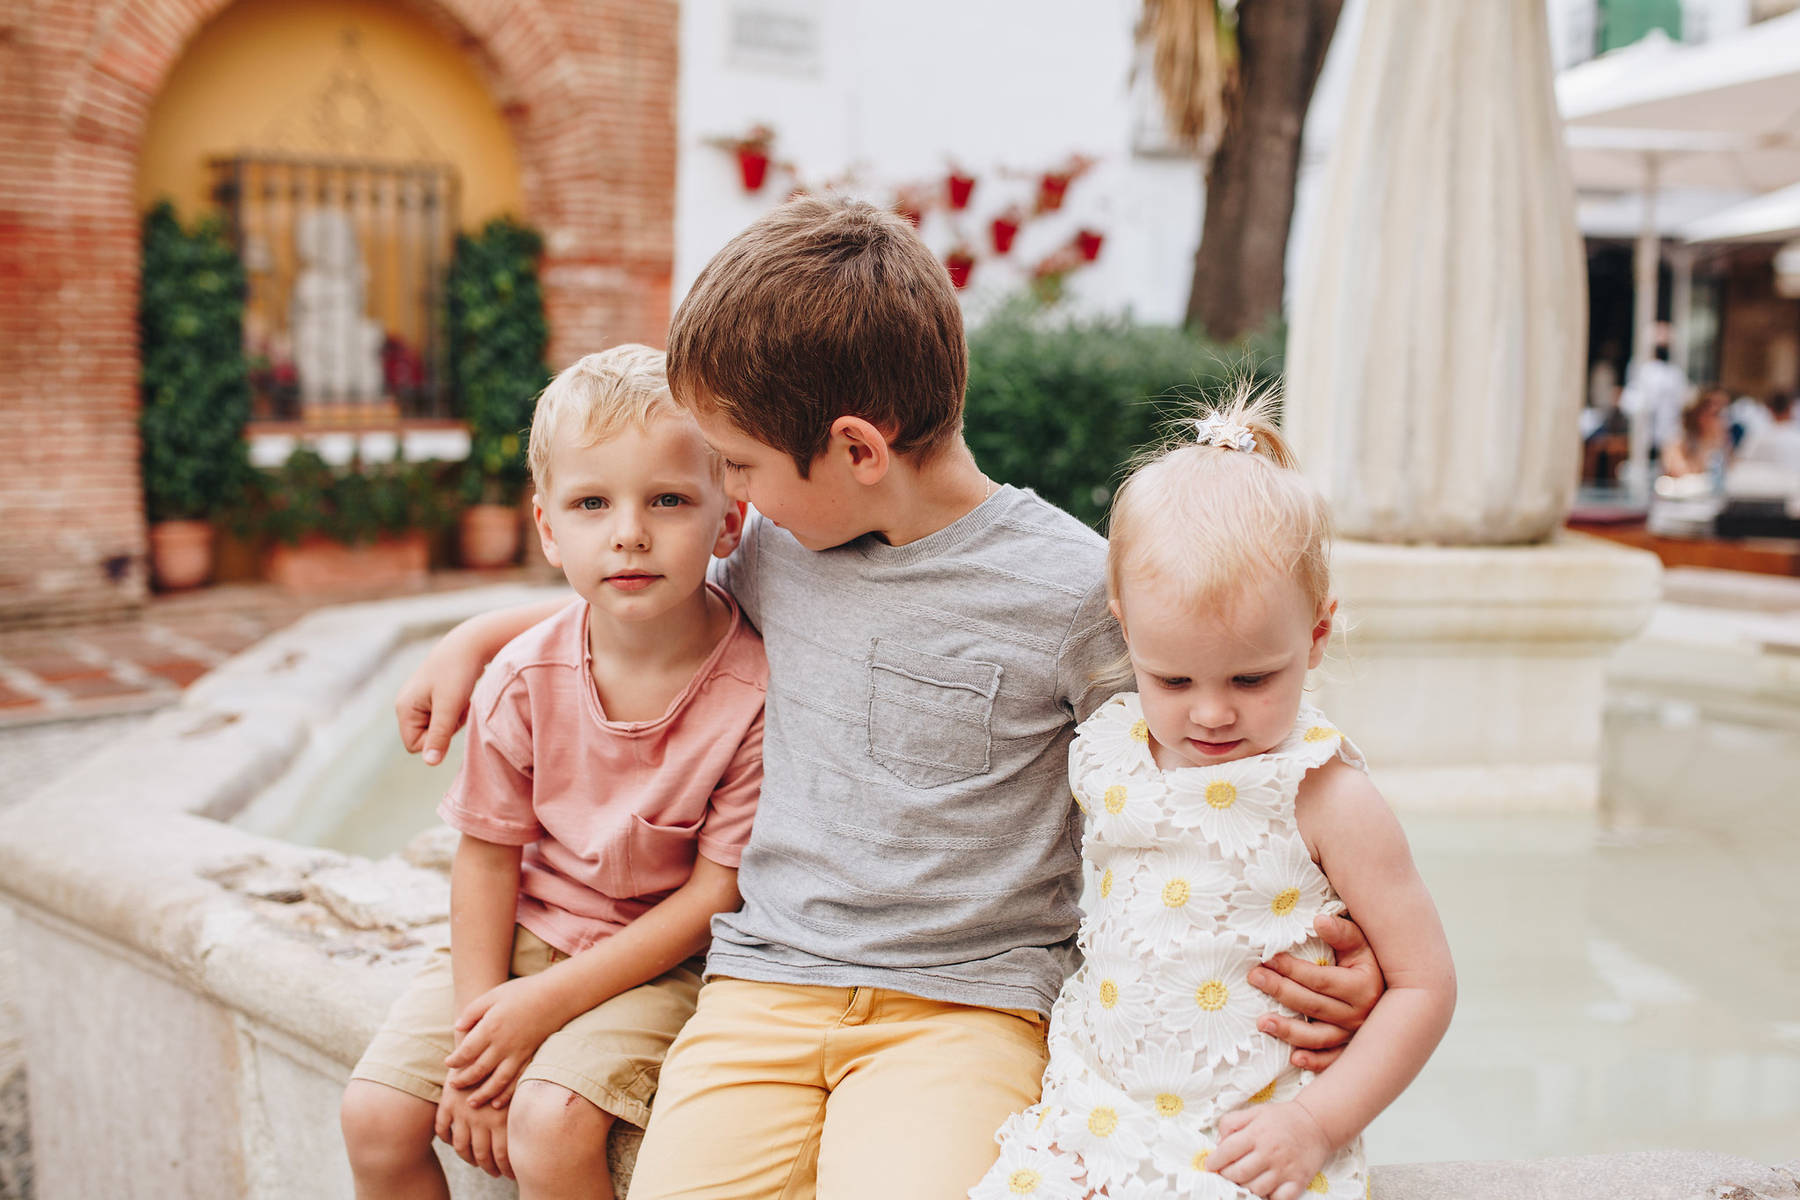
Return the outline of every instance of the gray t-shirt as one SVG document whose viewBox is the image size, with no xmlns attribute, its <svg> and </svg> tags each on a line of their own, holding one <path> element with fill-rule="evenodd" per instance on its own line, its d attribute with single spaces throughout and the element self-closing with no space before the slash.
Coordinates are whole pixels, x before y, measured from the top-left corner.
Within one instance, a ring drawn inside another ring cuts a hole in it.
<svg viewBox="0 0 1800 1200">
<path fill-rule="evenodd" d="M 715 917 L 707 973 L 744 979 L 846 987 L 875 986 L 949 1002 L 1047 1012 L 1075 955 L 1079 886 L 1079 816 L 1067 784 L 1067 753 L 1075 725 L 1106 698 L 1103 678 L 1124 651 L 1106 604 L 1103 542 L 1093 531 L 1028 491 L 1004 487 L 961 520 L 923 539 L 897 548 L 870 536 L 824 552 L 807 551 L 784 531 L 753 514 L 740 547 L 718 574 L 764 637 L 771 674 L 765 715 L 763 792 L 739 872 L 743 909 Z"/>
</svg>

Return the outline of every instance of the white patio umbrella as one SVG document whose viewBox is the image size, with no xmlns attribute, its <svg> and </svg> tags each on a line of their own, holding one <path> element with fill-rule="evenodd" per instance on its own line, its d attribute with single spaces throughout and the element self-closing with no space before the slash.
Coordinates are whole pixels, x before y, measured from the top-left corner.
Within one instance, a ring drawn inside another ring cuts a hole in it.
<svg viewBox="0 0 1800 1200">
<path fill-rule="evenodd" d="M 1800 180 L 1800 11 L 1698 46 L 1679 46 L 1660 33 L 1566 71 L 1557 80 L 1558 105 L 1563 114 L 1572 170 L 1578 188 L 1642 192 L 1644 223 L 1638 238 L 1635 266 L 1634 366 L 1652 358 L 1659 243 L 1655 197 L 1665 187 L 1694 186 L 1762 192 Z M 1634 483 L 1647 488 L 1647 441 L 1642 421 L 1633 421 Z"/>
<path fill-rule="evenodd" d="M 1764 242 L 1781 242 L 1800 237 L 1800 183 L 1796 183 L 1688 223 L 1679 231 L 1684 240 L 1697 243 Z"/>
</svg>

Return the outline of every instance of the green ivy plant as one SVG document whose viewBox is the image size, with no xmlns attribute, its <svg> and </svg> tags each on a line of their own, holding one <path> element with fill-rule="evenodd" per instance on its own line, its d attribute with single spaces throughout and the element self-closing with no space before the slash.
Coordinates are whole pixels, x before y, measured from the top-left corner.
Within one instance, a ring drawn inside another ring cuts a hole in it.
<svg viewBox="0 0 1800 1200">
<path fill-rule="evenodd" d="M 993 478 L 1025 486 L 1097 528 L 1102 524 L 1115 489 L 1135 451 L 1158 438 L 1170 420 L 1191 410 L 1195 397 L 1221 393 L 1242 378 L 1260 385 L 1280 377 L 1281 332 L 1273 329 L 1243 344 L 1226 345 L 1205 340 L 1184 329 L 1140 324 L 1124 318 L 1070 319 L 1024 298 L 997 311 L 969 334 L 970 359 L 964 434 L 982 469 Z"/>
<path fill-rule="evenodd" d="M 550 376 L 544 360 L 549 335 L 537 269 L 544 245 L 538 232 L 507 216 L 491 220 L 476 234 L 458 234 L 447 283 L 451 379 L 461 410 L 471 432 L 471 453 L 463 475 L 463 494 L 468 503 L 515 503 L 529 477 L 524 450 L 535 398 Z"/>
<path fill-rule="evenodd" d="M 239 531 L 251 536 L 266 536 L 292 545 L 309 536 L 322 536 L 350 545 L 418 530 L 429 531 L 445 526 L 454 513 L 441 499 L 443 465 L 436 462 L 408 463 L 397 455 L 392 462 L 373 464 L 354 462 L 342 469 L 333 466 L 310 447 L 296 448 L 280 469 L 257 473 L 249 488 L 250 501 Z"/>
<path fill-rule="evenodd" d="M 142 228 L 142 272 L 139 304 L 141 469 L 148 520 L 211 519 L 237 496 L 248 471 L 244 432 L 252 400 L 241 334 L 246 284 L 243 268 L 218 216 L 209 216 L 185 231 L 170 202 L 162 201 L 145 216 Z"/>
</svg>

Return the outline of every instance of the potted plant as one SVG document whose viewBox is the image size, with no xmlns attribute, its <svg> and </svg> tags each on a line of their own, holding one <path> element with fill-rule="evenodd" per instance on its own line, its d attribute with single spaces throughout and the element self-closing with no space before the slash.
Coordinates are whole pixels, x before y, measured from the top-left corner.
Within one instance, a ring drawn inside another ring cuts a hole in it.
<svg viewBox="0 0 1800 1200">
<path fill-rule="evenodd" d="M 947 178 L 946 185 L 949 208 L 960 211 L 967 208 L 976 182 L 975 178 L 953 167 Z"/>
<path fill-rule="evenodd" d="M 1097 259 L 1105 236 L 1098 231 L 1083 227 L 1075 233 L 1074 242 L 1075 248 L 1084 261 L 1092 262 Z"/>
<path fill-rule="evenodd" d="M 892 210 L 905 218 L 916 228 L 921 226 L 927 206 L 925 199 L 919 187 L 910 185 L 899 188 Z"/>
<path fill-rule="evenodd" d="M 990 227 L 991 241 L 996 254 L 1004 255 L 1010 252 L 1013 243 L 1024 221 L 1024 213 L 1016 206 L 1012 206 L 993 218 Z"/>
<path fill-rule="evenodd" d="M 1069 186 L 1094 166 L 1094 160 L 1079 154 L 1071 156 L 1063 165 L 1044 172 L 1040 178 L 1036 201 L 1036 212 L 1058 211 L 1062 206 Z"/>
<path fill-rule="evenodd" d="M 522 544 L 520 502 L 530 477 L 523 448 L 536 396 L 550 376 L 543 359 L 549 337 L 537 268 L 543 245 L 538 232 L 509 218 L 496 218 L 475 235 L 459 235 L 448 279 L 450 375 L 460 409 L 470 429 L 471 449 L 462 477 L 463 510 L 459 528 L 460 558 L 465 566 L 488 568 L 513 563 Z"/>
<path fill-rule="evenodd" d="M 204 584 L 212 571 L 212 520 L 240 490 L 248 466 L 243 431 L 250 412 L 250 384 L 241 336 L 246 276 L 218 217 L 205 218 L 190 231 L 183 229 L 171 205 L 165 200 L 146 214 L 142 229 L 143 260 L 139 307 L 141 369 L 139 423 L 141 466 L 153 577 L 164 590 Z"/>
<path fill-rule="evenodd" d="M 253 486 L 248 529 L 270 541 L 264 557 L 264 576 L 287 590 L 304 593 L 400 584 L 423 578 L 429 567 L 429 533 L 446 522 L 448 511 L 438 496 L 438 463 L 407 463 L 397 455 L 393 462 L 370 466 L 354 460 L 347 468 L 335 468 L 309 447 L 301 446 L 277 471 L 262 473 Z"/>
<path fill-rule="evenodd" d="M 960 243 L 946 255 L 945 264 L 953 286 L 960 290 L 967 286 L 975 258 L 967 246 Z"/>
<path fill-rule="evenodd" d="M 758 123 L 743 135 L 709 138 L 707 142 L 733 154 L 739 167 L 742 184 L 747 193 L 759 192 L 766 181 L 775 134 L 770 126 Z"/>
</svg>

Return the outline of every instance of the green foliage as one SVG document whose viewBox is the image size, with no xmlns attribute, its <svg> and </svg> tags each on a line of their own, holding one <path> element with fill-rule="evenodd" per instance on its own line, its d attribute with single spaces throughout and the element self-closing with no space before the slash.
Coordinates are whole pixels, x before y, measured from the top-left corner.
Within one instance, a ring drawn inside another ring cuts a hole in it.
<svg viewBox="0 0 1800 1200">
<path fill-rule="evenodd" d="M 252 403 L 241 333 L 246 286 L 243 268 L 217 216 L 204 219 L 190 231 L 183 230 L 172 206 L 165 200 L 145 216 L 142 229 L 142 272 L 139 311 L 141 367 L 141 466 L 147 513 L 151 521 L 210 518 L 236 497 L 247 470 L 244 429 Z"/>
<path fill-rule="evenodd" d="M 1055 317 L 1032 304 L 1019 304 L 1004 308 L 971 332 L 965 434 L 981 468 L 994 478 L 1028 488 L 1098 528 L 1128 460 L 1139 447 L 1155 440 L 1168 420 L 1186 414 L 1196 397 L 1220 393 L 1242 378 L 1259 384 L 1279 377 L 1281 334 L 1274 330 L 1242 345 L 1213 344 L 1183 329 L 1143 325 L 1124 319 L 1073 320 Z"/>
<path fill-rule="evenodd" d="M 322 535 L 349 545 L 415 530 L 443 528 L 454 516 L 454 506 L 444 502 L 442 492 L 444 465 L 435 462 L 407 463 L 398 457 L 386 464 L 353 464 L 347 469 L 334 468 L 311 448 L 300 447 L 276 471 L 256 473 L 248 489 L 249 501 L 240 531 L 253 536 L 267 536 L 292 544 L 309 535 Z"/>
<path fill-rule="evenodd" d="M 471 452 L 464 478 L 465 499 L 512 504 L 529 476 L 524 452 L 534 401 L 550 375 L 544 361 L 548 333 L 537 269 L 543 246 L 540 234 L 508 217 L 492 219 L 477 235 L 459 234 L 448 278 L 451 377 L 461 411 L 471 430 Z"/>
</svg>

